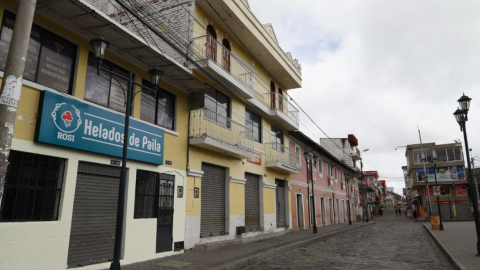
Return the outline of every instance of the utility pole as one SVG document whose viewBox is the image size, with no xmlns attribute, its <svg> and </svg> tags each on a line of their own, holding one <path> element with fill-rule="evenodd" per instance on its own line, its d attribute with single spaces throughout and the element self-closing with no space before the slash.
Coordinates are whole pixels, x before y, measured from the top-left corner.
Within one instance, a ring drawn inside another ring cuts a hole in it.
<svg viewBox="0 0 480 270">
<path fill-rule="evenodd" d="M 30 36 L 35 10 L 36 0 L 20 0 L 13 33 L 8 54 L 3 78 L 0 90 L 0 207 L 3 196 L 9 157 L 14 130 L 17 109 L 20 98 L 22 85 L 23 76 Z"/>
<path fill-rule="evenodd" d="M 431 214 L 431 207 L 430 196 L 430 192 L 428 182 L 428 176 L 426 168 L 426 159 L 427 157 L 426 152 L 423 147 L 420 130 L 419 129 L 418 124 L 417 127 L 419 135 L 420 143 L 422 154 L 421 156 L 423 160 L 423 168 L 424 174 L 426 178 L 425 183 L 426 181 L 426 185 L 428 200 L 428 215 L 430 218 Z M 423 158 L 422 156 L 423 154 Z"/>
</svg>

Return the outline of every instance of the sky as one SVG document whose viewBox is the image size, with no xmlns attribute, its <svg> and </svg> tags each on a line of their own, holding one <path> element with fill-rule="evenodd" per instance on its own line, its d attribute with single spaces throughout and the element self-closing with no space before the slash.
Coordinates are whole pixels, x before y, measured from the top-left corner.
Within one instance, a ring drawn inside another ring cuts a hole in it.
<svg viewBox="0 0 480 270">
<path fill-rule="evenodd" d="M 262 23 L 272 23 L 280 45 L 285 52 L 291 52 L 294 59 L 298 59 L 302 67 L 302 88 L 293 89 L 288 92 L 293 98 L 331 138 L 346 138 L 348 134 L 354 134 L 358 138 L 360 150 L 370 149 L 363 153 L 364 170 L 378 170 L 381 179 L 401 194 L 404 183 L 401 167 L 406 165 L 405 148 L 394 149 L 398 146 L 419 143 L 417 124 L 421 131 L 423 142 L 452 143 L 454 139 L 464 142 L 463 135 L 453 115 L 458 105 L 457 101 L 464 93 L 472 99 L 467 130 L 472 156 L 480 156 L 480 15 L 480 0 L 471 0 L 377 1 L 300 0 L 296 1 L 278 0 L 249 0 L 250 9 Z M 300 130 L 316 141 L 326 137 L 305 115 L 300 114 Z"/>
</svg>

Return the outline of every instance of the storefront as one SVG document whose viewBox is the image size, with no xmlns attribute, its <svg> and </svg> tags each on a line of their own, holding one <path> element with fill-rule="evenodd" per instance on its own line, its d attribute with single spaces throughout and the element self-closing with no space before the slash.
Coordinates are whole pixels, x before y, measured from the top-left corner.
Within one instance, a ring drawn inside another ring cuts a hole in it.
<svg viewBox="0 0 480 270">
<path fill-rule="evenodd" d="M 163 81 L 159 93 L 163 107 L 158 106 L 160 102 L 140 94 L 136 95 L 131 117 L 128 138 L 124 137 L 125 81 L 105 74 L 98 76 L 90 64 L 88 39 L 69 28 L 40 13 L 35 13 L 20 100 L 18 104 L 5 190 L 0 211 L 0 248 L 0 268 L 15 265 L 20 269 L 63 269 L 88 265 L 89 269 L 107 269 L 112 259 L 123 141 L 128 139 L 127 185 L 121 265 L 177 254 L 183 250 L 185 227 L 186 150 L 187 128 L 180 124 L 188 121 L 186 113 L 176 107 L 186 108 L 187 95 Z M 16 1 L 4 1 L 0 9 L 1 32 L 0 45 L 0 64 L 3 71 L 11 39 L 17 5 Z M 132 71 L 138 84 L 149 77 L 146 69 L 109 52 L 104 66 L 117 72 Z M 85 7 L 79 3 L 71 7 L 80 13 Z M 85 17 L 99 19 L 100 15 L 91 11 Z M 106 27 L 114 25 L 105 20 Z M 119 41 L 112 37 L 112 44 Z"/>
</svg>

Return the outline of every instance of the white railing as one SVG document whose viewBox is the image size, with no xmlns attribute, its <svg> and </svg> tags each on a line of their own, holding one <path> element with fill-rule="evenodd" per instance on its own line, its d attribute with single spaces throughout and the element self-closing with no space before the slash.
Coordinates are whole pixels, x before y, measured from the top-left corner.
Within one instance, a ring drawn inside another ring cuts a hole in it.
<svg viewBox="0 0 480 270">
<path fill-rule="evenodd" d="M 301 169 L 301 165 L 296 154 L 295 150 L 291 149 L 287 146 L 280 143 L 266 143 L 266 162 L 280 162 L 288 166 L 299 170 Z"/>
<path fill-rule="evenodd" d="M 268 107 L 272 110 L 277 110 L 281 112 L 293 121 L 297 126 L 299 123 L 299 110 L 290 103 L 288 99 L 281 94 L 279 93 L 273 92 L 272 92 L 264 94 L 268 103 Z"/>
<path fill-rule="evenodd" d="M 200 109 L 190 111 L 190 116 L 189 137 L 202 138 L 208 137 L 231 146 L 250 152 L 253 152 L 254 148 L 254 141 L 252 140 L 253 134 L 253 130 L 247 127 L 213 111 L 207 108 L 202 108 Z"/>
<path fill-rule="evenodd" d="M 199 61 L 209 59 L 213 61 L 243 84 L 249 91 L 253 93 L 252 76 L 253 71 L 236 56 L 233 54 L 216 39 L 209 35 L 204 35 L 193 39 L 191 47 L 191 51 L 193 54 L 194 61 Z"/>
</svg>

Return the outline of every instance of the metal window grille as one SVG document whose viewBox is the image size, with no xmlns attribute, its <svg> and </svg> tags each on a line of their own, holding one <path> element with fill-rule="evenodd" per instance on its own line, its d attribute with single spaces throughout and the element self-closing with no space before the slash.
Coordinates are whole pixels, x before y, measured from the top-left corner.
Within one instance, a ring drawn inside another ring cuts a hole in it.
<svg viewBox="0 0 480 270">
<path fill-rule="evenodd" d="M 57 220 L 58 216 L 64 174 L 65 160 L 59 158 L 16 151 L 10 151 L 9 164 L 6 178 L 5 191 L 0 211 L 0 222 L 46 221 Z"/>
<path fill-rule="evenodd" d="M 134 216 L 135 219 L 146 218 L 159 218 L 159 223 L 166 224 L 171 224 L 173 221 L 173 208 L 175 187 L 174 180 L 174 176 L 166 174 L 161 174 L 149 171 L 137 170 L 136 185 Z"/>
</svg>

